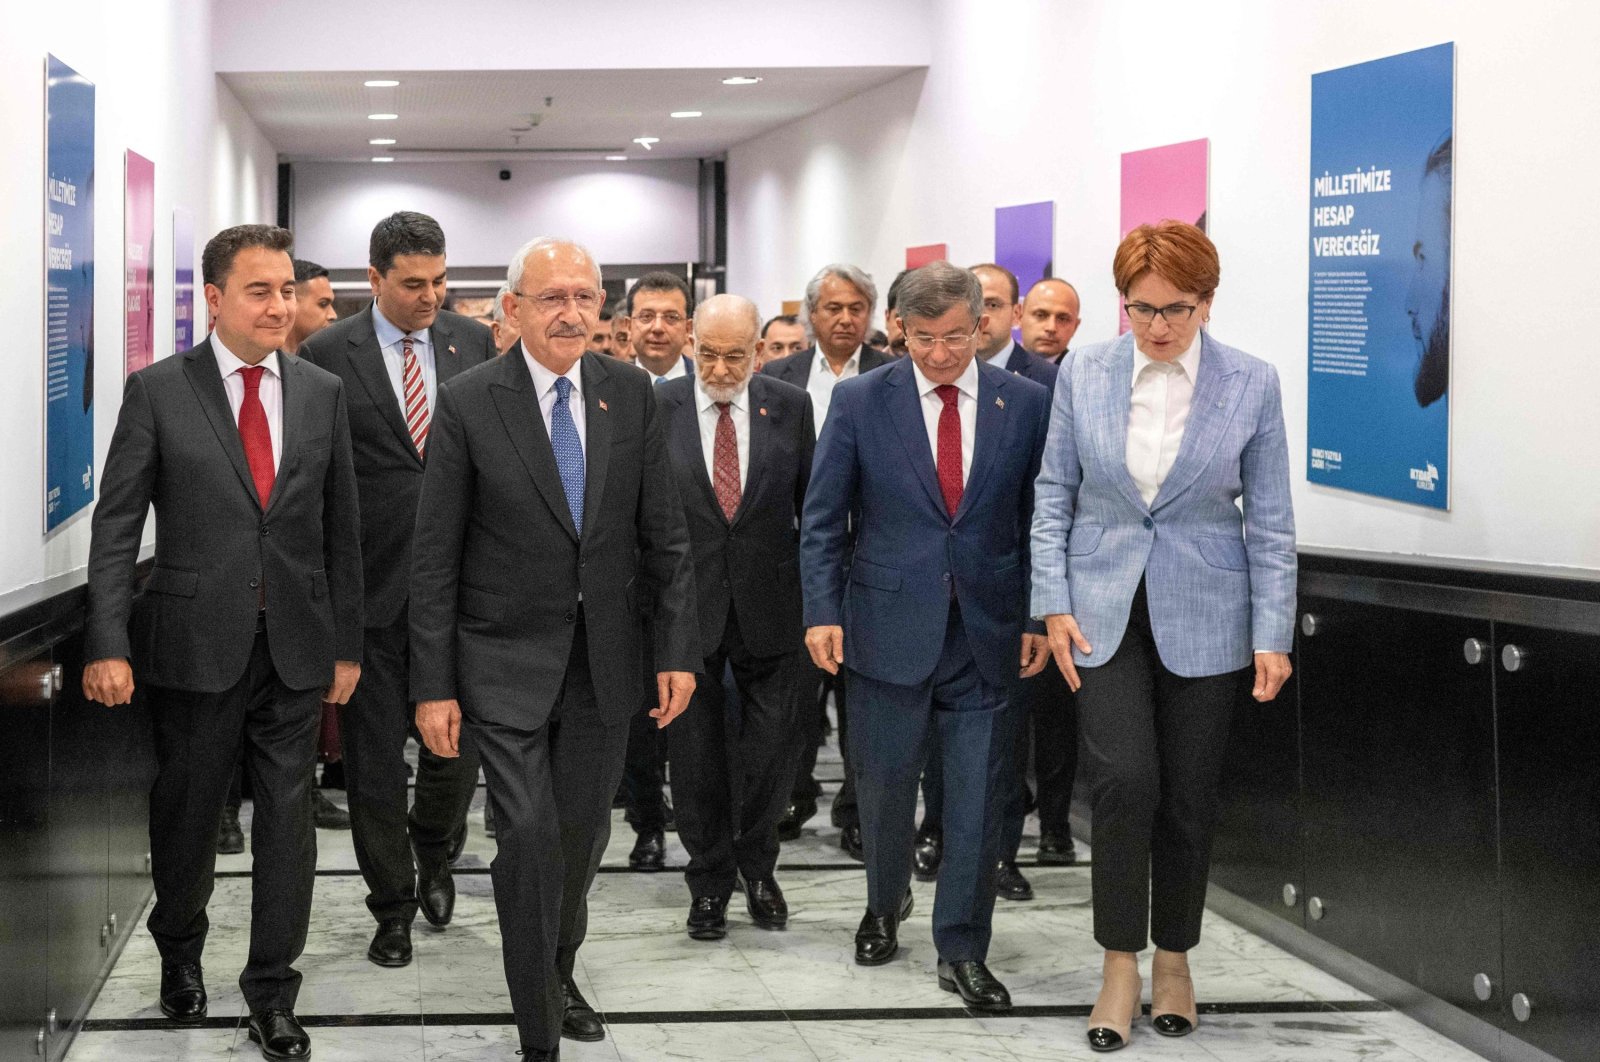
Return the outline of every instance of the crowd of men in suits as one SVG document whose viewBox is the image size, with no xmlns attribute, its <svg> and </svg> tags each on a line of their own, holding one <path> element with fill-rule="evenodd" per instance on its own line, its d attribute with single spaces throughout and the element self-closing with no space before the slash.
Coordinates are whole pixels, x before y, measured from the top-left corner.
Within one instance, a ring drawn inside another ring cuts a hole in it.
<svg viewBox="0 0 1600 1062">
<path fill-rule="evenodd" d="M 933 920 L 941 986 L 977 1008 L 1009 1008 L 1009 994 L 984 966 L 994 899 L 1032 897 L 1017 861 L 1025 815 L 1038 807 L 1041 865 L 1075 860 L 1067 818 L 1077 755 L 1071 696 L 1027 610 L 1030 514 L 1057 367 L 1079 323 L 1077 291 L 1051 278 L 1024 292 L 1002 266 L 936 264 L 900 274 L 887 291 L 882 350 L 867 343 L 880 300 L 874 279 L 854 265 L 828 264 L 810 280 L 800 314 L 763 319 L 748 299 L 720 294 L 698 304 L 680 276 L 649 273 L 609 307 L 597 262 L 577 243 L 541 238 L 520 249 L 487 325 L 447 310 L 445 233 L 426 215 L 401 211 L 377 223 L 369 247 L 370 304 L 335 322 L 325 269 L 293 260 L 290 233 L 266 225 L 229 228 L 208 243 L 202 264 L 213 333 L 193 349 L 130 376 L 94 517 L 86 694 L 106 706 L 129 702 L 137 682 L 155 717 L 158 776 L 152 795 L 153 934 L 162 958 L 160 1009 L 175 1022 L 202 1021 L 208 1012 L 202 961 L 220 815 L 239 761 L 254 793 L 251 949 L 242 979 L 251 1036 L 269 1059 L 306 1057 L 311 1041 L 294 1015 L 316 858 L 310 804 L 322 704 L 337 705 L 354 846 L 375 924 L 367 958 L 384 967 L 410 964 L 415 914 L 443 929 L 456 903 L 451 871 L 481 768 L 498 849 L 491 871 L 511 997 L 527 1056 L 557 1058 L 560 1038 L 601 1040 L 605 1028 L 572 979 L 592 885 L 619 795 L 636 836 L 630 866 L 659 871 L 672 821 L 689 856 L 687 935 L 720 940 L 736 892 L 755 926 L 783 930 L 789 909 L 775 874 L 781 841 L 796 838 L 818 807 L 817 755 L 833 700 L 846 778 L 830 809 L 843 851 L 866 864 L 869 894 L 853 957 L 867 967 L 889 961 L 911 904 L 910 878 L 939 881 Z M 137 594 L 134 564 L 149 508 L 156 512 L 155 566 Z M 406 741 L 421 745 L 411 798 Z"/>
</svg>

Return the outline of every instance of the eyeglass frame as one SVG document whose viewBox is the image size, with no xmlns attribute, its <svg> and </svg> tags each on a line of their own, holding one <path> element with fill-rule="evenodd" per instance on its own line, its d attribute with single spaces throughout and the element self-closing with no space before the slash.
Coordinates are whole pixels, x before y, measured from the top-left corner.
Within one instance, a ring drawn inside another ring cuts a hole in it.
<svg viewBox="0 0 1600 1062">
<path fill-rule="evenodd" d="M 648 329 L 659 319 L 669 327 L 678 327 L 690 320 L 689 316 L 674 310 L 659 312 L 652 310 L 642 310 L 630 316 L 628 320 L 639 324 Z"/>
<path fill-rule="evenodd" d="M 1169 327 L 1186 323 L 1199 308 L 1199 304 L 1174 303 L 1161 307 L 1155 307 L 1139 302 L 1131 303 L 1124 301 L 1124 311 L 1130 320 L 1143 324 L 1152 324 L 1156 316 L 1160 316 Z M 1182 316 L 1173 316 L 1173 311 L 1183 310 Z M 1148 317 L 1138 316 L 1144 311 L 1148 311 Z M 1137 306 L 1138 312 L 1134 311 Z"/>
<path fill-rule="evenodd" d="M 908 350 L 915 349 L 917 353 L 931 353 L 936 346 L 943 344 L 951 354 L 962 353 L 973 347 L 979 328 L 975 325 L 971 332 L 963 335 L 953 333 L 935 337 L 906 331 L 904 338 Z M 953 346 L 952 339 L 958 340 Z"/>
<path fill-rule="evenodd" d="M 517 291 L 511 292 L 516 298 L 528 300 L 544 313 L 559 313 L 570 302 L 581 312 L 588 310 L 597 310 L 604 304 L 604 293 L 588 289 L 571 293 L 546 292 L 538 294 L 530 294 Z"/>
</svg>

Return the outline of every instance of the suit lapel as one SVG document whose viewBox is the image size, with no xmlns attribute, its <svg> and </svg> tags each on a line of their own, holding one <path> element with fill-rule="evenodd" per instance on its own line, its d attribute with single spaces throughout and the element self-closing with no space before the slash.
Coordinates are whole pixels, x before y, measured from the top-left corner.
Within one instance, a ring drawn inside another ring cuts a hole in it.
<svg viewBox="0 0 1600 1062">
<path fill-rule="evenodd" d="M 957 523 L 976 502 L 987 479 L 987 473 L 997 451 L 1002 448 L 1001 434 L 1005 431 L 1007 420 L 1003 402 L 1003 392 L 1008 381 L 1003 374 L 992 384 L 980 367 L 978 383 L 973 460 L 962 495 L 962 500 L 954 519 Z"/>
<path fill-rule="evenodd" d="M 937 480 L 937 473 L 929 442 L 915 379 L 908 359 L 903 359 L 904 365 L 898 364 L 888 374 L 887 381 L 890 386 L 887 406 L 889 415 L 899 434 L 918 479 L 922 484 L 930 500 L 941 515 L 949 516 Z"/>
<path fill-rule="evenodd" d="M 688 398 L 671 411 L 673 446 L 678 450 L 678 460 L 687 462 L 694 470 L 693 477 L 711 510 L 721 516 L 721 508 L 705 466 L 703 446 L 700 437 L 698 399 L 697 393 L 691 388 Z"/>
<path fill-rule="evenodd" d="M 450 327 L 441 316 L 430 330 L 430 337 L 435 363 L 436 380 L 440 385 L 460 372 L 462 368 L 462 358 L 454 341 L 455 337 Z"/>
<path fill-rule="evenodd" d="M 557 521 L 576 542 L 578 534 L 569 511 L 552 447 L 520 343 L 504 356 L 499 376 L 490 391 L 498 413 L 513 445 L 538 490 Z M 592 420 L 589 425 L 590 437 L 594 437 Z"/>
<path fill-rule="evenodd" d="M 260 502 L 248 464 L 212 345 L 208 338 L 186 356 L 185 372 L 224 452 L 228 457 L 246 490 L 260 508 Z"/>
<path fill-rule="evenodd" d="M 748 465 L 740 503 L 733 522 L 737 523 L 751 507 L 751 499 L 755 496 L 767 466 L 773 430 L 772 421 L 773 411 L 767 404 L 766 383 L 753 378 L 745 395 L 749 417 L 749 446 Z"/>
<path fill-rule="evenodd" d="M 584 446 L 586 471 L 585 479 L 584 520 L 586 527 L 598 517 L 605 489 L 612 433 L 612 422 L 609 407 L 615 402 L 612 375 L 605 363 L 606 356 L 586 351 L 581 360 L 580 378 L 583 384 L 586 419 Z"/>
<path fill-rule="evenodd" d="M 282 436 L 280 442 L 280 455 L 274 486 L 268 501 L 267 512 L 275 507 L 283 495 L 285 482 L 297 462 L 299 443 L 306 430 L 307 399 L 301 367 L 296 360 L 280 353 L 278 357 L 282 396 Z"/>
<path fill-rule="evenodd" d="M 348 356 L 357 377 L 368 392 L 374 404 L 380 411 L 401 445 L 420 465 L 422 461 L 406 425 L 399 399 L 388 376 L 379 344 L 372 323 L 373 306 L 369 305 L 359 318 L 349 337 Z"/>
<path fill-rule="evenodd" d="M 1131 332 L 1098 353 L 1099 371 L 1090 384 L 1100 391 L 1091 406 L 1097 410 L 1094 429 L 1099 451 L 1111 476 L 1124 496 L 1137 510 L 1144 511 L 1147 507 L 1127 468 L 1126 447 L 1131 398 L 1134 339 Z"/>
<path fill-rule="evenodd" d="M 1151 507 L 1157 509 L 1165 505 L 1194 482 L 1214 454 L 1226 427 L 1234 414 L 1245 378 L 1232 358 L 1208 337 L 1203 335 L 1200 364 L 1179 452 Z"/>
</svg>

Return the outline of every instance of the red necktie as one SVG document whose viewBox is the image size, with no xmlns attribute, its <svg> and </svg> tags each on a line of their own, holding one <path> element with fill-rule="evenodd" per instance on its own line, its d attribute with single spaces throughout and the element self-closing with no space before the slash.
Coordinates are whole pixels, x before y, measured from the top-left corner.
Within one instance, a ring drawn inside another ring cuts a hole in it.
<svg viewBox="0 0 1600 1062">
<path fill-rule="evenodd" d="M 424 379 L 419 362 L 413 350 L 413 338 L 408 335 L 403 338 L 403 379 L 404 401 L 407 426 L 419 455 L 424 454 L 429 427 L 429 416 Z"/>
<path fill-rule="evenodd" d="M 742 491 L 740 483 L 737 438 L 728 403 L 716 403 L 719 413 L 715 434 L 713 461 L 713 484 L 718 501 L 726 519 L 731 523 L 741 501 Z"/>
<path fill-rule="evenodd" d="M 963 492 L 962 459 L 962 434 L 957 402 L 959 391 L 954 385 L 941 385 L 934 388 L 943 403 L 938 425 L 937 468 L 939 483 L 948 514 L 953 518 L 959 507 Z"/>
<path fill-rule="evenodd" d="M 259 391 L 264 367 L 255 366 L 238 369 L 244 384 L 244 395 L 238 418 L 238 429 L 262 510 L 267 508 L 275 480 L 275 469 L 270 431 L 265 411 L 260 399 Z"/>
</svg>

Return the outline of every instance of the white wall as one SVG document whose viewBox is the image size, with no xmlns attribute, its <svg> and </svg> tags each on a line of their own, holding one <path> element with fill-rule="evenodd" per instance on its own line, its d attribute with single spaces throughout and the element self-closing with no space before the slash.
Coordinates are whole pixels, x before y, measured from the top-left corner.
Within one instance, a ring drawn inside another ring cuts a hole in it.
<svg viewBox="0 0 1600 1062">
<path fill-rule="evenodd" d="M 1116 329 L 1110 262 L 1118 237 L 1120 152 L 1204 137 L 1211 138 L 1210 231 L 1222 255 L 1223 279 L 1211 328 L 1218 337 L 1275 363 L 1283 380 L 1300 539 L 1304 545 L 1600 569 L 1600 432 L 1592 332 L 1581 309 L 1600 224 L 1592 208 L 1592 176 L 1600 162 L 1600 73 L 1591 44 L 1600 37 L 1600 8 L 1557 0 L 1528 0 L 1513 7 L 1432 0 L 1349 0 L 1336 4 L 1287 4 L 1256 0 L 1211 4 L 931 0 L 931 67 L 737 147 L 729 155 L 729 286 L 766 307 L 799 295 L 810 272 L 829 259 L 857 261 L 885 282 L 902 266 L 905 246 L 946 241 L 958 263 L 992 256 L 994 206 L 1048 199 L 1056 201 L 1055 270 L 1081 287 L 1086 319 L 1075 345 L 1111 337 Z M 1305 483 L 1307 229 L 1310 78 L 1313 73 L 1450 40 L 1457 41 L 1452 513 L 1437 513 Z"/>
<path fill-rule="evenodd" d="M 437 218 L 446 235 L 449 262 L 456 267 L 492 266 L 504 268 L 521 244 L 538 235 L 565 235 L 583 241 L 602 263 L 686 262 L 698 259 L 697 163 L 693 159 L 619 163 L 550 162 L 370 163 L 295 163 L 293 169 L 293 217 L 297 254 L 331 268 L 366 267 L 369 237 L 376 221 L 398 209 L 416 210 Z M 500 181 L 497 173 L 503 168 L 512 170 L 512 180 Z"/>
<path fill-rule="evenodd" d="M 172 212 L 175 205 L 191 209 L 199 242 L 226 225 L 275 219 L 276 153 L 214 76 L 210 58 L 210 8 L 206 0 L 149 0 L 136 4 L 106 0 L 84 0 L 69 11 L 35 5 L 9 10 L 0 43 L 0 113 L 6 114 L 6 165 L 0 168 L 0 244 L 10 251 L 0 262 L 0 289 L 6 292 L 10 334 L 3 357 L 6 386 L 0 389 L 0 453 L 7 455 L 0 479 L 0 595 L 79 569 L 87 562 L 90 508 L 46 539 L 42 531 L 44 324 L 43 267 L 43 73 L 45 52 L 51 52 L 97 85 L 95 241 L 95 328 L 100 337 L 124 334 L 122 282 L 124 151 L 129 148 L 155 161 L 157 254 L 155 340 L 158 355 L 172 349 Z M 102 466 L 122 394 L 123 350 L 119 342 L 102 342 L 95 363 L 95 416 L 97 467 Z"/>
</svg>

